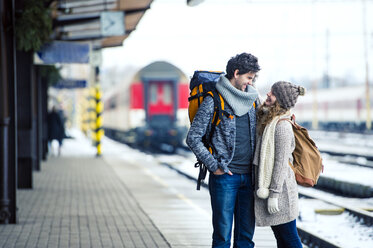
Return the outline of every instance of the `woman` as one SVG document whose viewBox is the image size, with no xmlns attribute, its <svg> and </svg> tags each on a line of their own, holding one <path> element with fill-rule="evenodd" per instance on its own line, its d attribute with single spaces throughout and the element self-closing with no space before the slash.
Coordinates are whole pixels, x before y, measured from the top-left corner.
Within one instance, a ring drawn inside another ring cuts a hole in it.
<svg viewBox="0 0 373 248">
<path fill-rule="evenodd" d="M 257 117 L 257 143 L 254 160 L 256 179 L 255 214 L 257 226 L 271 226 L 277 241 L 277 247 L 293 247 L 297 248 L 302 246 L 296 227 L 296 219 L 298 215 L 298 196 L 297 185 L 294 173 L 289 165 L 293 160 L 292 153 L 295 147 L 295 141 L 291 123 L 285 119 L 290 119 L 290 108 L 294 107 L 299 95 L 304 95 L 306 89 L 288 82 L 280 81 L 272 85 L 271 90 L 267 95 L 267 99 L 258 110 Z"/>
</svg>

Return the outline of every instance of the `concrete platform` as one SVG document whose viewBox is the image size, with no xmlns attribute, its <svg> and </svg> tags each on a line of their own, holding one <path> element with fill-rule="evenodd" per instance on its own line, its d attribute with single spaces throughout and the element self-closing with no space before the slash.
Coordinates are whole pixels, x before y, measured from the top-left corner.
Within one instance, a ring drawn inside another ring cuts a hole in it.
<svg viewBox="0 0 373 248">
<path fill-rule="evenodd" d="M 91 150 L 87 152 L 81 152 L 75 149 L 90 142 L 76 144 L 77 140 L 72 140 L 65 143 L 61 157 L 49 157 L 48 161 L 42 164 L 42 172 L 34 172 L 34 188 L 30 190 L 18 190 L 17 194 L 19 218 L 18 224 L 0 225 L 0 247 L 137 247 L 211 247 L 211 217 L 209 197 L 207 190 L 195 191 L 196 184 L 164 166 L 158 164 L 151 156 L 140 153 L 124 146 L 113 146 L 100 158 L 96 158 Z M 257 247 L 276 247 L 274 236 L 269 228 L 257 228 L 254 239 Z M 68 152 L 68 145 L 72 152 Z"/>
</svg>

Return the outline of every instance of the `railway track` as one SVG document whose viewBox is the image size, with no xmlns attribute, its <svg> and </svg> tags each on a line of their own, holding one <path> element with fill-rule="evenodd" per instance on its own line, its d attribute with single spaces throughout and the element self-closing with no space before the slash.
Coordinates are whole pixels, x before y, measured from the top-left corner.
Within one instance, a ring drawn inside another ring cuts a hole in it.
<svg viewBox="0 0 373 248">
<path fill-rule="evenodd" d="M 338 133 L 319 131 L 315 131 L 309 130 L 310 135 L 315 142 L 321 152 L 337 158 L 342 157 L 348 157 L 348 162 L 352 162 L 354 160 L 365 160 L 364 162 L 356 161 L 355 164 L 363 166 L 365 161 L 369 161 L 373 162 L 373 153 L 372 155 L 373 144 L 372 140 L 373 136 L 372 134 L 352 133 L 344 133 L 342 132 Z"/>
<path fill-rule="evenodd" d="M 373 168 L 373 156 L 369 155 L 350 153 L 339 152 L 324 150 L 320 150 L 320 152 L 328 155 L 328 158 L 330 158 L 340 162 L 352 165 L 355 165 L 364 167 Z"/>
<path fill-rule="evenodd" d="M 329 198 L 329 197 L 307 191 L 300 187 L 298 190 L 299 196 L 308 198 L 320 200 L 329 204 L 340 208 L 354 216 L 363 224 L 368 226 L 372 226 L 373 224 L 373 213 L 366 210 L 355 207 L 350 204 L 345 203 L 341 200 L 333 198 L 333 199 Z"/>
<path fill-rule="evenodd" d="M 359 154 L 350 152 L 350 153 L 343 152 L 339 152 L 327 150 L 323 149 L 325 150 L 320 149 L 321 154 L 327 154 L 328 159 L 332 159 L 345 164 L 354 165 L 363 167 L 372 168 L 373 170 L 373 155 Z M 181 146 L 177 148 L 184 150 L 185 151 L 190 151 L 190 149 L 186 146 Z"/>
</svg>

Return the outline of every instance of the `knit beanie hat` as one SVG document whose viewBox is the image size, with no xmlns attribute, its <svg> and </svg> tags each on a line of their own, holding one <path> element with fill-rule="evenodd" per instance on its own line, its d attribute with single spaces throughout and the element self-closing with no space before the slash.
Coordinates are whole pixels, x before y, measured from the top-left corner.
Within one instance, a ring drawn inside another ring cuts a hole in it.
<svg viewBox="0 0 373 248">
<path fill-rule="evenodd" d="M 304 87 L 295 85 L 289 82 L 281 81 L 279 81 L 272 85 L 271 92 L 276 96 L 276 100 L 277 100 L 282 108 L 287 109 L 293 108 L 295 104 L 299 95 L 304 96 L 305 92 L 306 91 Z"/>
</svg>

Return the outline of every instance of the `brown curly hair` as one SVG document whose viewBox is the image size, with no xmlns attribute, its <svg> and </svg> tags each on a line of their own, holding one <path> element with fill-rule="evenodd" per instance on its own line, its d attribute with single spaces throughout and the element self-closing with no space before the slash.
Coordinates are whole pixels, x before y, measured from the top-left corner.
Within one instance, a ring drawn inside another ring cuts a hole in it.
<svg viewBox="0 0 373 248">
<path fill-rule="evenodd" d="M 277 116 L 285 114 L 288 110 L 281 107 L 277 100 L 273 105 L 269 106 L 265 106 L 264 104 L 261 105 L 258 110 L 256 115 L 257 119 L 257 134 L 262 135 L 266 126 L 267 125 Z"/>
<path fill-rule="evenodd" d="M 234 72 L 239 69 L 238 75 L 244 74 L 250 72 L 256 73 L 261 70 L 261 69 L 258 63 L 258 58 L 251 54 L 247 53 L 241 53 L 231 58 L 228 62 L 226 66 L 226 77 L 231 80 L 234 76 Z"/>
</svg>

